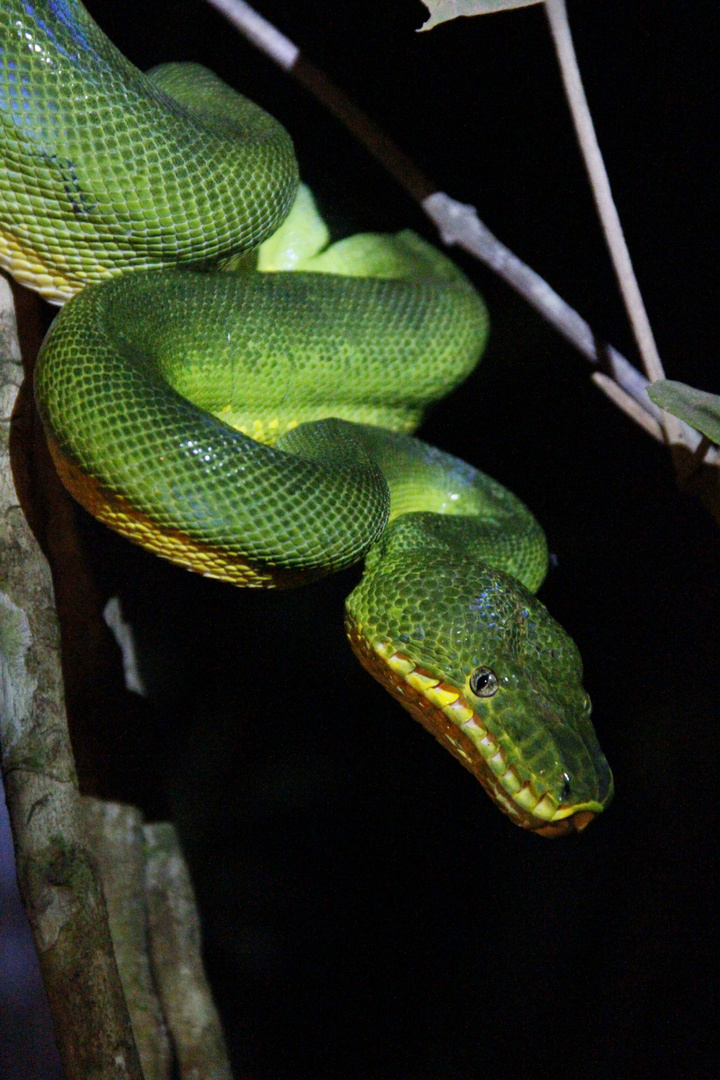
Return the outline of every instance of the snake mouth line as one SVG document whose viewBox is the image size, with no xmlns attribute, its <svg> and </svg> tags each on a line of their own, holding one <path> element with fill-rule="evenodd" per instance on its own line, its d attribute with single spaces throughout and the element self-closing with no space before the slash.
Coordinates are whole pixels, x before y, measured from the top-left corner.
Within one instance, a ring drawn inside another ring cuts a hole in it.
<svg viewBox="0 0 720 1080">
<path fill-rule="evenodd" d="M 432 734 L 475 776 L 489 795 L 514 822 L 524 828 L 550 838 L 583 831 L 595 816 L 595 807 L 562 803 L 546 790 L 539 790 L 537 779 L 523 781 L 494 737 L 483 724 L 469 702 L 456 688 L 436 677 L 396 649 L 391 643 L 379 640 L 371 645 L 348 619 L 346 629 L 351 644 L 362 665 Z"/>
</svg>

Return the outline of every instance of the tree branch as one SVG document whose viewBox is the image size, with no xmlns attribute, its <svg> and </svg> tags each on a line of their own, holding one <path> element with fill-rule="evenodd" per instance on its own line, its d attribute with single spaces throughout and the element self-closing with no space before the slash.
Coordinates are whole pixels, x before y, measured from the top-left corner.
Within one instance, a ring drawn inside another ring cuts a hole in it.
<svg viewBox="0 0 720 1080">
<path fill-rule="evenodd" d="M 10 462 L 10 422 L 22 376 L 12 295 L 5 277 L 0 278 L 0 388 L 2 439 L 0 446 L 0 759 L 15 843 L 20 890 L 33 933 L 54 1022 L 57 1044 L 69 1080 L 144 1080 L 114 956 L 103 893 L 86 835 L 64 708 L 58 629 L 50 570 L 23 515 L 14 484 Z"/>
<path fill-rule="evenodd" d="M 149 954 L 148 923 L 145 893 L 145 858 L 142 814 L 136 807 L 85 797 L 82 801 L 85 826 L 98 868 L 106 901 L 113 947 L 143 1070 L 145 1080 L 170 1080 L 172 1058 L 169 1038 L 152 974 Z"/>
<path fill-rule="evenodd" d="M 385 168 L 432 220 L 446 245 L 456 244 L 480 260 L 508 283 L 593 364 L 599 366 L 609 380 L 615 381 L 625 394 L 611 394 L 615 405 L 630 396 L 651 421 L 641 425 L 652 434 L 665 419 L 663 412 L 651 403 L 645 391 L 649 381 L 618 351 L 597 336 L 587 322 L 536 273 L 498 240 L 479 218 L 475 207 L 460 203 L 445 193 L 410 160 L 399 147 L 320 70 L 305 57 L 297 46 L 244 0 L 206 0 L 223 14 L 251 42 L 313 94 Z M 700 435 L 681 421 L 678 438 L 694 451 L 699 444 Z M 715 465 L 720 461 L 717 451 L 711 448 L 704 458 L 705 463 Z M 610 391 L 606 380 L 595 382 L 604 392 Z M 625 408 L 626 413 L 639 421 L 639 413 Z"/>
<path fill-rule="evenodd" d="M 174 827 L 168 823 L 145 825 L 146 873 L 145 883 L 150 933 L 150 950 L 155 981 L 173 1041 L 182 1080 L 232 1080 L 222 1029 L 203 967 L 199 918 L 191 881 Z"/>
<path fill-rule="evenodd" d="M 665 375 L 641 293 L 639 288 L 615 203 L 584 90 L 570 30 L 565 0 L 546 0 L 545 9 L 553 40 L 565 91 L 594 198 L 620 291 L 646 373 L 650 382 L 661 380 Z M 678 421 L 671 414 L 663 413 L 662 424 L 669 441 L 683 441 Z"/>
</svg>

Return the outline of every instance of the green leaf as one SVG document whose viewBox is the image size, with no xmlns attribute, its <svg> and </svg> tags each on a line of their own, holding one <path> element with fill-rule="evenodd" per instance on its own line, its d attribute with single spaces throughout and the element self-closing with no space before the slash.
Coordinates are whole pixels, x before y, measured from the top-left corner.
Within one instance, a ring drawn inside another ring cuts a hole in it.
<svg viewBox="0 0 720 1080">
<path fill-rule="evenodd" d="M 654 403 L 687 423 L 716 444 L 720 444 L 720 396 L 705 392 L 675 381 L 663 380 L 655 383 L 648 387 L 648 395 Z"/>
<path fill-rule="evenodd" d="M 428 30 L 443 22 L 462 16 L 471 16 L 491 13 L 502 10 L 526 6 L 543 1 L 541 0 L 422 0 L 430 12 L 430 18 L 419 30 Z"/>
</svg>

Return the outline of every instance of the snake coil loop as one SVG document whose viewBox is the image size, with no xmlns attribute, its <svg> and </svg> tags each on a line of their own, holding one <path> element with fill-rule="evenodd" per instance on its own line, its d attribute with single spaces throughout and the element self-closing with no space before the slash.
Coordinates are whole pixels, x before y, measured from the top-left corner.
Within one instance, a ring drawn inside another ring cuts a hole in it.
<svg viewBox="0 0 720 1080">
<path fill-rule="evenodd" d="M 75 497 L 109 526 L 183 566 L 245 586 L 293 586 L 366 558 L 365 573 L 345 605 L 348 636 L 362 664 L 475 775 L 500 807 L 518 824 L 548 837 L 581 830 L 612 798 L 612 777 L 592 728 L 577 648 L 533 594 L 544 577 L 548 554 L 542 530 L 522 502 L 487 475 L 409 435 L 427 409 L 471 373 L 484 348 L 488 321 L 481 298 L 451 262 L 411 233 L 356 236 L 332 245 L 306 189 L 297 190 L 297 167 L 289 136 L 277 122 L 197 65 L 166 65 L 144 76 L 119 53 L 76 0 L 7 0 L 0 10 L 0 266 L 56 304 L 70 300 L 53 325 L 39 357 L 36 384 L 38 406 L 61 477 Z"/>
</svg>

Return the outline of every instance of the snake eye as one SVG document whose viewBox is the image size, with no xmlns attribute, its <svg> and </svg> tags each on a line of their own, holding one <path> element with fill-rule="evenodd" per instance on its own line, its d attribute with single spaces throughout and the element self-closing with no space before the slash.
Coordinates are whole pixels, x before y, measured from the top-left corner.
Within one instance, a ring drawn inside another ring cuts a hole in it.
<svg viewBox="0 0 720 1080">
<path fill-rule="evenodd" d="M 489 667 L 481 666 L 474 671 L 470 677 L 469 684 L 471 690 L 475 696 L 482 697 L 491 697 L 498 691 L 499 683 L 495 674 Z"/>
<path fill-rule="evenodd" d="M 571 792 L 571 782 L 570 777 L 565 771 L 562 775 L 563 782 L 563 786 L 560 798 L 561 803 L 565 802 L 569 799 Z"/>
</svg>

